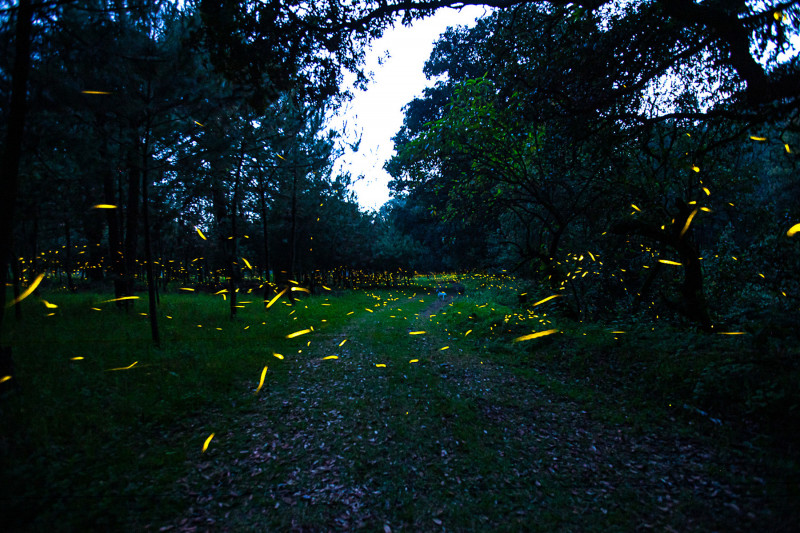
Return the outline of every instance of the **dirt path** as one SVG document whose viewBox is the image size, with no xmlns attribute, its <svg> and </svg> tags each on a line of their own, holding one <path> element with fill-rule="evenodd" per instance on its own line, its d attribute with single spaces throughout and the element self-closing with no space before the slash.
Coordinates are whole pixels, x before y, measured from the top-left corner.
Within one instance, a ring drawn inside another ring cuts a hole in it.
<svg viewBox="0 0 800 533">
<path fill-rule="evenodd" d="M 428 303 L 418 315 L 404 318 L 395 313 L 401 302 L 366 313 L 338 332 L 329 333 L 325 342 L 313 343 L 304 361 L 294 366 L 284 386 L 267 388 L 250 411 L 228 423 L 242 436 L 206 455 L 182 484 L 195 502 L 179 519 L 163 528 L 184 531 L 212 529 L 419 531 L 476 529 L 483 530 L 568 530 L 749 531 L 765 524 L 780 530 L 767 499 L 765 485 L 751 463 L 725 453 L 694 435 L 670 433 L 670 422 L 647 434 L 627 423 L 624 411 L 615 424 L 595 419 L 592 405 L 583 405 L 548 391 L 539 379 L 523 377 L 472 352 L 439 351 L 446 339 L 440 331 L 410 338 L 408 332 L 453 301 L 449 298 Z M 339 360 L 321 360 L 336 353 Z"/>
</svg>

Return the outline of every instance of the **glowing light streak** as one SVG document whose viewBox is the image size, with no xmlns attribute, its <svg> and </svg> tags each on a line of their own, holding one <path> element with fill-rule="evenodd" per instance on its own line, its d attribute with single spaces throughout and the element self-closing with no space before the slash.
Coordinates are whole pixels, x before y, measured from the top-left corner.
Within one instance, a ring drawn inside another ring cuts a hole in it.
<svg viewBox="0 0 800 533">
<path fill-rule="evenodd" d="M 669 265 L 680 266 L 682 266 L 682 263 L 669 260 L 661 259 L 659 259 L 658 262 Z"/>
<path fill-rule="evenodd" d="M 632 206 L 637 212 L 641 212 L 641 209 L 634 204 L 631 204 L 631 208 Z"/>
<path fill-rule="evenodd" d="M 344 345 L 347 341 L 347 339 L 345 339 L 340 342 L 338 346 L 340 347 Z"/>
<path fill-rule="evenodd" d="M 243 260 L 245 264 L 248 269 L 252 270 L 252 267 L 248 260 L 246 258 L 242 257 L 242 261 Z"/>
<path fill-rule="evenodd" d="M 8 307 L 15 305 L 23 300 L 29 296 L 39 285 L 44 277 L 44 273 L 40 273 L 26 290 L 16 298 L 11 301 L 7 306 Z"/>
<path fill-rule="evenodd" d="M 786 235 L 790 237 L 791 237 L 800 232 L 800 223 L 794 225 L 787 231 Z"/>
<path fill-rule="evenodd" d="M 750 138 L 751 140 L 758 141 L 766 141 L 767 139 L 766 137 L 754 136 L 751 135 Z M 776 14 L 777 16 L 777 13 Z"/>
<path fill-rule="evenodd" d="M 84 90 L 80 92 L 83 94 L 94 95 L 109 95 L 113 93 L 106 91 L 88 90 Z"/>
<path fill-rule="evenodd" d="M 45 300 L 42 300 L 46 308 L 51 309 L 59 308 L 58 307 L 58 305 L 51 303 Z"/>
<path fill-rule="evenodd" d="M 465 337 L 469 335 L 473 330 L 471 329 L 467 331 L 464 335 Z"/>
<path fill-rule="evenodd" d="M 332 356 L 327 356 L 322 359 L 324 360 L 329 360 L 338 359 L 338 356 L 334 355 L 330 355 Z"/>
<path fill-rule="evenodd" d="M 263 369 L 261 374 L 259 383 L 254 393 L 254 394 L 258 394 L 264 384 L 265 378 L 268 368 L 266 365 Z"/>
<path fill-rule="evenodd" d="M 272 355 L 277 358 L 283 361 L 284 357 L 282 354 L 276 353 L 273 352 Z"/>
<path fill-rule="evenodd" d="M 439 351 L 442 351 L 447 350 L 451 347 L 447 346 L 445 346 L 439 349 Z"/>
<path fill-rule="evenodd" d="M 548 297 L 533 304 L 533 307 L 535 307 L 548 301 L 561 296 L 562 295 L 553 295 Z"/>
<path fill-rule="evenodd" d="M 1 377 L 0 378 L 0 383 L 3 383 L 12 379 L 12 376 L 10 375 L 6 375 Z"/>
<path fill-rule="evenodd" d="M 211 433 L 207 439 L 205 441 L 202 448 L 202 452 L 200 453 L 205 453 L 211 441 L 215 435 L 215 433 Z"/>
<path fill-rule="evenodd" d="M 80 360 L 84 360 L 84 357 L 82 356 L 78 356 L 70 358 L 70 360 L 76 361 Z"/>
<path fill-rule="evenodd" d="M 529 340 L 549 335 L 560 332 L 556 329 L 551 329 L 543 331 L 521 336 L 514 339 L 513 342 L 515 343 Z"/>
<path fill-rule="evenodd" d="M 282 290 L 274 297 L 267 303 L 266 307 L 267 309 L 271 307 L 286 291 L 287 289 L 285 288 Z"/>
<path fill-rule="evenodd" d="M 382 363 L 379 363 L 375 364 L 376 367 L 381 368 L 385 368 L 386 366 L 387 365 Z"/>
<path fill-rule="evenodd" d="M 288 339 L 294 338 L 311 332 L 313 330 L 309 329 L 304 329 L 289 334 L 285 337 Z"/>
<path fill-rule="evenodd" d="M 679 238 L 682 238 L 687 231 L 695 215 L 697 214 L 698 210 L 694 209 L 687 218 L 687 219 L 679 235 Z"/>
<path fill-rule="evenodd" d="M 97 204 L 93 206 L 92 205 L 91 209 L 117 209 L 117 205 L 107 204 Z"/>
<path fill-rule="evenodd" d="M 205 236 L 199 228 L 195 226 L 195 228 L 198 234 L 203 240 L 207 240 L 206 236 Z"/>
<path fill-rule="evenodd" d="M 409 335 L 421 335 L 426 333 L 427 332 L 423 330 L 421 331 L 413 331 L 409 332 Z"/>
<path fill-rule="evenodd" d="M 136 361 L 130 365 L 126 367 L 121 367 L 109 369 L 106 371 L 116 371 L 127 370 L 133 368 L 136 364 L 137 366 L 138 361 Z"/>
</svg>

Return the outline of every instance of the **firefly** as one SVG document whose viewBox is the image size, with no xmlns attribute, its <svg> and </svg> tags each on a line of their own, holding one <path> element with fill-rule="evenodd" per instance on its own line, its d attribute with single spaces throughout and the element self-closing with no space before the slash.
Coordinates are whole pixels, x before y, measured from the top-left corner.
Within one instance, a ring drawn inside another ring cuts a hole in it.
<svg viewBox="0 0 800 533">
<path fill-rule="evenodd" d="M 268 368 L 269 367 L 265 366 L 262 371 L 259 384 L 254 393 L 254 394 L 258 394 L 261 389 L 263 385 Z"/>
<path fill-rule="evenodd" d="M 313 330 L 309 329 L 304 329 L 289 334 L 285 337 L 288 339 L 294 338 L 311 332 Z"/>
<path fill-rule="evenodd" d="M 40 273 L 26 290 L 16 298 L 9 303 L 6 307 L 10 307 L 20 302 L 29 296 L 38 286 L 41 282 L 44 277 L 44 273 Z"/>
<path fill-rule="evenodd" d="M 543 331 L 521 336 L 514 339 L 513 341 L 514 343 L 518 342 L 525 341 L 553 334 L 560 331 L 556 329 L 551 329 Z"/>
<path fill-rule="evenodd" d="M 204 453 L 208 448 L 210 442 L 213 438 L 215 435 L 215 433 L 211 433 L 210 435 L 205 441 L 202 448 L 202 453 Z"/>
</svg>

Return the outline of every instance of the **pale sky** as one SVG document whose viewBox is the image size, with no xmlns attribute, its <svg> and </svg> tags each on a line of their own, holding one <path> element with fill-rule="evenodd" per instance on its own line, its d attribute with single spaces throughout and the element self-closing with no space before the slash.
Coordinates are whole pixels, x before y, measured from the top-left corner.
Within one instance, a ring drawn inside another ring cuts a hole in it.
<svg viewBox="0 0 800 533">
<path fill-rule="evenodd" d="M 427 80 L 421 71 L 433 48 L 433 44 L 448 26 L 471 25 L 486 13 L 485 8 L 478 6 L 468 6 L 461 9 L 441 9 L 433 16 L 413 23 L 413 27 L 398 26 L 386 32 L 382 38 L 374 42 L 366 58 L 366 70 L 375 73 L 366 91 L 355 91 L 355 97 L 338 116 L 331 120 L 330 127 L 341 131 L 341 125 L 346 124 L 346 138 L 352 141 L 361 135 L 361 142 L 357 154 L 348 148 L 337 163 L 337 168 L 344 172 L 349 171 L 354 178 L 363 177 L 352 186 L 362 210 L 377 210 L 390 198 L 388 187 L 390 177 L 383 168 L 384 163 L 395 153 L 391 138 L 399 131 L 403 121 L 403 107 L 416 97 L 421 95 L 424 88 L 433 85 L 434 80 Z M 379 66 L 379 58 L 385 56 L 390 56 Z"/>
</svg>

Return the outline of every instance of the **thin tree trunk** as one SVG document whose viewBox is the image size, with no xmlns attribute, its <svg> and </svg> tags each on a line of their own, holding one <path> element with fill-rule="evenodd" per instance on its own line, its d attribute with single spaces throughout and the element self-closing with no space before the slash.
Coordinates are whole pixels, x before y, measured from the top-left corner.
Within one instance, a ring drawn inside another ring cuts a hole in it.
<svg viewBox="0 0 800 533">
<path fill-rule="evenodd" d="M 229 261 L 229 282 L 230 304 L 230 319 L 235 318 L 237 309 L 236 304 L 236 277 L 241 270 L 237 268 L 237 253 L 238 249 L 237 222 L 240 181 L 244 155 L 244 140 L 240 141 L 240 155 L 235 175 L 234 188 L 232 197 L 231 220 L 231 243 Z"/>
<path fill-rule="evenodd" d="M 158 324 L 156 301 L 156 286 L 154 278 L 151 239 L 149 217 L 148 194 L 149 131 L 149 125 L 148 130 L 145 136 L 145 140 L 143 144 L 142 167 L 141 175 L 142 177 L 141 189 L 142 193 L 142 210 L 144 229 L 145 259 L 146 263 L 146 273 L 148 289 L 148 315 L 150 323 L 152 340 L 156 346 L 160 346 L 160 340 Z"/>
<path fill-rule="evenodd" d="M 122 244 L 120 236 L 119 209 L 108 209 L 106 212 L 106 220 L 108 228 L 108 239 L 109 261 L 114 287 L 115 299 L 124 296 L 124 259 L 122 251 Z M 113 182 L 113 176 L 111 170 L 103 170 L 103 182 L 104 200 L 106 204 L 117 205 Z M 102 157 L 102 161 L 106 161 L 106 157 Z M 106 155 L 105 150 L 101 154 Z"/>
<path fill-rule="evenodd" d="M 21 278 L 20 265 L 17 257 L 12 254 L 10 264 L 11 262 L 13 281 L 12 279 L 13 294 L 15 300 L 19 298 L 21 291 Z M 14 306 L 15 310 L 15 317 L 18 321 L 22 319 L 22 306 L 18 304 Z"/>
<path fill-rule="evenodd" d="M 75 292 L 75 286 L 72 278 L 71 263 L 71 241 L 69 221 L 67 217 L 64 222 L 65 228 L 65 243 L 66 245 L 63 263 L 67 278 L 67 287 L 70 292 Z"/>
<path fill-rule="evenodd" d="M 136 256 L 138 240 L 139 225 L 141 177 L 139 170 L 131 157 L 129 164 L 128 189 L 127 216 L 127 223 L 125 243 L 125 254 L 124 261 L 125 269 L 124 278 L 125 295 L 129 296 L 133 295 L 135 275 L 136 273 Z"/>
<path fill-rule="evenodd" d="M 269 252 L 268 229 L 268 224 L 266 206 L 266 197 L 265 188 L 260 175 L 259 176 L 259 199 L 261 215 L 263 234 L 264 264 L 264 277 L 265 283 L 270 283 L 270 259 Z"/>
</svg>

